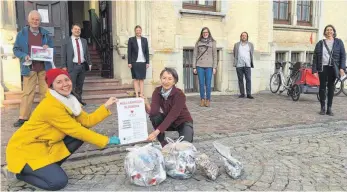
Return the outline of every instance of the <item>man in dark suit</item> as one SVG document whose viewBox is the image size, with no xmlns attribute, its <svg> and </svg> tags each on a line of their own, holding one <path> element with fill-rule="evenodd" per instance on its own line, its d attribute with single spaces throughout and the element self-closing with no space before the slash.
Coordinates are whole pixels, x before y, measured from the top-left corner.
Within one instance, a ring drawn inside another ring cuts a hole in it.
<svg viewBox="0 0 347 192">
<path fill-rule="evenodd" d="M 76 94 L 83 105 L 85 104 L 82 100 L 82 93 L 83 85 L 85 77 L 85 72 L 89 70 L 90 71 L 92 65 L 86 39 L 80 38 L 81 30 L 81 26 L 78 24 L 73 24 L 71 29 L 72 34 L 71 38 L 67 39 L 63 46 L 63 69 L 68 71 L 68 72 L 71 77 L 73 85 L 73 89 Z"/>
</svg>

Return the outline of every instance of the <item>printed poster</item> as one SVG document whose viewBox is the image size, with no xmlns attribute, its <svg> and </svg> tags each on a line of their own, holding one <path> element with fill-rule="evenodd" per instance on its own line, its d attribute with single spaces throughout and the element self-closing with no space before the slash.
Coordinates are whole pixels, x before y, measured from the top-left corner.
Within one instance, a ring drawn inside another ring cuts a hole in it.
<svg viewBox="0 0 347 192">
<path fill-rule="evenodd" d="M 37 46 L 31 46 L 31 60 L 42 61 L 48 61 L 53 62 L 53 48 L 51 48 L 43 49 L 43 47 Z"/>
<path fill-rule="evenodd" d="M 125 99 L 119 99 L 117 103 L 118 120 L 119 134 L 120 144 L 126 144 L 144 141 L 148 138 L 147 123 L 146 113 L 145 109 L 144 98 L 127 98 Z"/>
</svg>

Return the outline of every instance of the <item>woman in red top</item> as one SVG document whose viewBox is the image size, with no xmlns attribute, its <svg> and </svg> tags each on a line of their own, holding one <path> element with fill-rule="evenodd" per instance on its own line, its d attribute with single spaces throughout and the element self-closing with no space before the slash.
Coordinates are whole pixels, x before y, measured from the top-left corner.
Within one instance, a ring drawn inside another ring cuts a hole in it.
<svg viewBox="0 0 347 192">
<path fill-rule="evenodd" d="M 155 130 L 149 135 L 148 140 L 153 141 L 157 137 L 162 146 L 166 145 L 167 143 L 165 140 L 165 131 L 178 131 L 180 136 L 184 136 L 184 140 L 189 142 L 193 142 L 193 137 L 194 133 L 193 128 L 193 121 L 189 111 L 188 110 L 186 104 L 186 97 L 182 90 L 178 89 L 175 85 L 178 81 L 178 75 L 175 69 L 171 68 L 165 68 L 160 74 L 161 86 L 157 87 L 154 91 L 152 95 L 152 101 L 150 105 L 146 99 L 146 112 L 150 115 L 150 119 Z M 159 112 L 162 108 L 163 113 Z"/>
</svg>

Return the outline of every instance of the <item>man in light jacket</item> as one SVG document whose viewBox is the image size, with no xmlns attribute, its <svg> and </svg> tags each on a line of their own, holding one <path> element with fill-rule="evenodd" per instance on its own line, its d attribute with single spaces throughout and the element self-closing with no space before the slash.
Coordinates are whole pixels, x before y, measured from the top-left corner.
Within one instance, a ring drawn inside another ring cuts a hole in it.
<svg viewBox="0 0 347 192">
<path fill-rule="evenodd" d="M 245 76 L 246 82 L 246 88 L 247 98 L 251 99 L 255 99 L 254 98 L 251 94 L 251 68 L 254 68 L 253 59 L 254 47 L 252 43 L 248 41 L 248 33 L 246 32 L 242 32 L 240 38 L 240 42 L 236 43 L 235 43 L 233 51 L 234 57 L 234 62 L 233 66 L 236 67 L 236 68 L 238 79 L 240 94 L 239 98 L 244 98 L 245 96 L 244 86 L 243 79 Z"/>
<path fill-rule="evenodd" d="M 39 91 L 40 99 L 43 99 L 47 90 L 47 86 L 45 80 L 46 71 L 53 67 L 53 63 L 51 62 L 36 61 L 31 59 L 31 46 L 39 46 L 45 48 L 53 48 L 53 42 L 50 36 L 48 31 L 40 27 L 41 17 L 38 11 L 33 10 L 28 14 L 28 19 L 29 27 L 24 27 L 17 35 L 16 40 L 14 44 L 13 51 L 15 56 L 20 59 L 20 64 L 21 74 L 23 77 L 23 94 L 21 98 L 20 109 L 20 113 L 18 121 L 14 123 L 14 127 L 21 127 L 29 118 L 31 111 L 32 106 L 34 99 L 36 86 L 38 82 L 39 87 Z"/>
</svg>

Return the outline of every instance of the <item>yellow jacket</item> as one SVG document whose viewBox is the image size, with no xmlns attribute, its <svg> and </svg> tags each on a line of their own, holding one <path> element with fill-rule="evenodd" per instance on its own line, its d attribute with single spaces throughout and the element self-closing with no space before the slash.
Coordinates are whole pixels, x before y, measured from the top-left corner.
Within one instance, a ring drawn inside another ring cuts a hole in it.
<svg viewBox="0 0 347 192">
<path fill-rule="evenodd" d="M 20 128 L 15 132 L 9 141 L 6 150 L 6 159 L 9 171 L 16 173 L 20 173 L 26 163 L 34 170 L 41 168 L 45 166 L 59 161 L 70 155 L 70 153 L 65 145 L 63 141 L 64 137 L 68 135 L 72 137 L 95 145 L 103 149 L 108 143 L 108 137 L 95 132 L 85 127 L 91 127 L 102 121 L 112 113 L 103 105 L 99 107 L 96 111 L 90 114 L 87 113 L 82 110 L 81 114 L 76 117 L 73 116 L 72 111 L 51 95 L 48 90 L 45 97 L 40 103 L 33 112 L 29 120 Z"/>
</svg>

